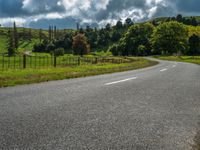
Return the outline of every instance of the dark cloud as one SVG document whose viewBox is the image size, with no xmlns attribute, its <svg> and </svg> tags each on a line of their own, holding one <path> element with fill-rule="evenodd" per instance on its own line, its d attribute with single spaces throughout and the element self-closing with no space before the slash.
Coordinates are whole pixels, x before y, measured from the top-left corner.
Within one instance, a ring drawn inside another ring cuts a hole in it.
<svg viewBox="0 0 200 150">
<path fill-rule="evenodd" d="M 108 20 L 115 20 L 126 17 L 130 17 L 136 20 L 142 20 L 151 19 L 152 17 L 167 16 L 172 16 L 176 15 L 180 13 L 184 15 L 200 15 L 200 0 L 185 0 L 183 3 L 183 0 L 80 0 L 19 0 L 0 0 L 0 23 L 4 23 L 7 21 L 6 18 L 22 18 L 24 23 L 33 27 L 40 27 L 44 28 L 45 24 L 55 24 L 63 28 L 68 27 L 70 28 L 75 26 L 77 19 L 83 23 L 100 23 L 105 22 Z"/>
<path fill-rule="evenodd" d="M 22 1 L 20 0 L 14 0 L 16 1 L 10 0 L 0 0 L 0 17 L 10 17 L 21 16 L 23 14 L 23 10 L 21 9 L 22 5 Z"/>
</svg>

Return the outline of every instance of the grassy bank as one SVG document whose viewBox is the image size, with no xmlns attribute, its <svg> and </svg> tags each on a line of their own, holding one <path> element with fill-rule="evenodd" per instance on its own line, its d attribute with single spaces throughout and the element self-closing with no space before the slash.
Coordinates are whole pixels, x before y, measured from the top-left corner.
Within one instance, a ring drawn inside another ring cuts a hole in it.
<svg viewBox="0 0 200 150">
<path fill-rule="evenodd" d="M 191 56 L 157 56 L 154 58 L 158 58 L 159 59 L 172 61 L 185 62 L 199 64 L 200 66 L 200 56 L 193 56 L 195 57 Z"/>
<path fill-rule="evenodd" d="M 89 76 L 103 74 L 117 72 L 132 70 L 152 66 L 158 64 L 158 62 L 148 60 L 141 58 L 133 58 L 136 60 L 130 63 L 118 64 L 105 63 L 107 64 L 88 65 L 84 65 L 76 67 L 55 68 L 43 69 L 32 69 L 18 70 L 14 70 L 0 71 L 0 87 L 12 86 L 22 84 L 26 84 L 42 82 L 54 80 L 59 80 L 73 78 Z"/>
</svg>

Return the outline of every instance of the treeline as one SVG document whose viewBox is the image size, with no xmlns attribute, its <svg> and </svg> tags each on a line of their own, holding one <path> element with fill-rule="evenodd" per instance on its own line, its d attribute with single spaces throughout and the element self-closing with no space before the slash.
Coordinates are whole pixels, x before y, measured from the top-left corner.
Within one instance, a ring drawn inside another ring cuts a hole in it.
<svg viewBox="0 0 200 150">
<path fill-rule="evenodd" d="M 99 29 L 95 28 L 91 28 L 89 25 L 84 29 L 77 24 L 77 30 L 60 30 L 55 26 L 50 26 L 48 31 L 41 30 L 34 31 L 34 35 L 37 31 L 37 36 L 38 42 L 34 45 L 33 52 L 50 53 L 56 55 L 72 54 L 83 55 L 93 52 L 105 50 L 111 51 L 113 55 L 118 55 L 129 56 L 127 55 L 141 56 L 163 54 L 170 55 L 175 54 L 200 55 L 200 27 L 198 22 L 195 17 L 182 17 L 182 15 L 177 15 L 179 16 L 165 19 L 161 18 L 159 22 L 158 19 L 144 23 L 134 23 L 131 18 L 127 18 L 124 23 L 120 20 L 113 26 L 109 23 L 103 28 Z M 19 33 L 15 23 L 14 22 L 13 29 L 9 31 L 9 42 L 8 51 L 9 55 L 13 55 L 16 51 L 19 46 L 19 40 L 31 40 L 33 37 L 33 33 L 31 29 L 24 29 Z"/>
<path fill-rule="evenodd" d="M 187 25 L 197 26 L 200 25 L 200 20 L 197 20 L 197 17 L 184 17 L 180 14 L 179 14 L 175 17 L 170 17 L 162 18 L 154 19 L 152 22 L 153 25 L 156 26 L 165 22 L 176 21 L 184 24 Z"/>
<path fill-rule="evenodd" d="M 188 26 L 182 23 L 175 21 L 169 21 L 156 26 L 151 23 L 144 23 L 136 24 L 130 27 L 127 33 L 121 38 L 119 42 L 111 46 L 109 50 L 114 54 L 112 55 L 121 55 L 125 56 L 132 55 L 136 56 L 159 55 L 168 55 L 177 54 L 182 55 L 180 54 L 191 55 L 200 55 L 200 38 L 198 33 L 197 30 L 200 31 L 200 29 L 197 25 L 196 27 L 192 26 Z"/>
<path fill-rule="evenodd" d="M 78 39 L 75 37 L 80 37 L 86 40 L 87 41 L 82 43 L 86 43 L 90 46 L 84 46 L 87 47 L 91 47 L 86 51 L 88 52 L 103 51 L 101 50 L 105 48 L 108 49 L 108 47 L 114 43 L 118 42 L 123 36 L 123 34 L 127 31 L 130 26 L 134 24 L 132 20 L 129 18 L 127 18 L 124 24 L 122 21 L 117 21 L 117 22 L 115 26 L 110 26 L 112 25 L 108 23 L 104 28 L 100 29 L 94 28 L 92 28 L 88 25 L 84 30 L 81 26 L 80 29 L 78 24 L 77 26 L 77 30 L 58 35 L 59 30 L 56 27 L 50 26 L 48 35 L 49 37 L 47 41 L 47 39 L 41 40 L 43 41 L 35 45 L 33 51 L 35 52 L 39 52 L 54 53 L 59 49 L 60 52 L 61 50 L 65 51 L 60 54 L 66 53 L 71 54 L 77 54 L 77 50 L 74 49 L 73 43 L 77 43 L 75 42 L 77 41 L 74 42 L 73 39 Z M 82 36 L 84 35 L 85 37 Z"/>
</svg>

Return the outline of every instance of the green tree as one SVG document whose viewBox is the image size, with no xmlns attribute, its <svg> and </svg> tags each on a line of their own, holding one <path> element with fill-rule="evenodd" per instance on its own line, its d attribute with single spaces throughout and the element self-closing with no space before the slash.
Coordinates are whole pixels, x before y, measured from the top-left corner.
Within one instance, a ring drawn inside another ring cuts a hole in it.
<svg viewBox="0 0 200 150">
<path fill-rule="evenodd" d="M 145 54 L 150 54 L 151 50 L 151 45 L 150 41 L 152 33 L 154 28 L 152 24 L 148 23 L 143 23 L 145 24 L 138 24 L 130 27 L 128 31 L 122 39 L 121 43 L 124 43 L 121 45 L 125 45 L 124 50 L 124 54 L 129 55 L 139 55 L 138 48 L 140 45 L 144 45 L 146 47 L 146 51 Z"/>
<path fill-rule="evenodd" d="M 176 19 L 178 22 L 182 22 L 183 20 L 183 18 L 181 14 L 178 14 L 176 18 Z"/>
<path fill-rule="evenodd" d="M 111 24 L 109 23 L 105 25 L 107 26 L 105 27 L 107 31 L 110 31 L 111 27 Z"/>
<path fill-rule="evenodd" d="M 188 33 L 188 29 L 181 23 L 174 21 L 170 21 L 172 22 L 166 22 L 160 25 L 155 29 L 151 40 L 153 45 L 154 53 L 159 54 L 163 54 L 161 53 L 167 54 L 171 54 L 180 52 L 185 50 L 187 46 Z"/>
<path fill-rule="evenodd" d="M 9 57 L 10 56 L 14 55 L 16 50 L 14 44 L 15 46 L 14 41 L 14 32 L 10 30 L 8 32 L 9 37 L 8 40 L 8 48 L 7 46 L 8 52 Z"/>
<path fill-rule="evenodd" d="M 134 24 L 131 18 L 127 18 L 125 21 L 125 25 L 128 27 L 132 26 Z"/>
<path fill-rule="evenodd" d="M 194 55 L 192 56 L 199 54 L 200 54 L 200 37 L 194 34 L 189 38 L 189 48 L 190 46 L 189 51 L 188 53 Z"/>
<path fill-rule="evenodd" d="M 117 21 L 116 26 L 117 29 L 121 29 L 123 26 L 123 25 L 122 21 L 118 20 L 120 21 Z"/>
<path fill-rule="evenodd" d="M 17 30 L 16 23 L 14 22 L 13 30 L 14 42 L 14 48 L 17 49 L 19 45 L 18 33 Z"/>
<path fill-rule="evenodd" d="M 84 55 L 88 54 L 90 51 L 90 47 L 88 43 L 87 44 L 87 39 L 85 35 L 83 34 L 77 34 L 77 35 L 73 37 L 73 46 L 74 54 L 77 55 L 83 56 Z"/>
</svg>

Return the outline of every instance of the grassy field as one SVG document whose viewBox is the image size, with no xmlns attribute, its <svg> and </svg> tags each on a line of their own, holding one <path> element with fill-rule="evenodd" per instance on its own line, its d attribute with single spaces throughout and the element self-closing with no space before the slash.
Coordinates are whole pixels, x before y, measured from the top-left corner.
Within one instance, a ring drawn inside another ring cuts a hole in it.
<svg viewBox="0 0 200 150">
<path fill-rule="evenodd" d="M 35 83 L 54 80 L 59 80 L 73 78 L 89 76 L 103 74 L 117 72 L 132 70 L 151 66 L 158 64 L 158 62 L 152 61 L 147 60 L 142 58 L 131 58 L 135 60 L 134 61 L 130 63 L 116 64 L 107 63 L 103 64 L 89 65 L 84 65 L 71 67 L 42 69 L 34 69 L 14 70 L 0 71 L 0 87 L 12 86 L 22 84 L 26 84 Z"/>
<path fill-rule="evenodd" d="M 196 57 L 190 56 L 157 56 L 154 58 L 158 58 L 159 59 L 172 61 L 185 62 L 199 64 L 200 66 L 200 56 L 194 56 Z"/>
</svg>

